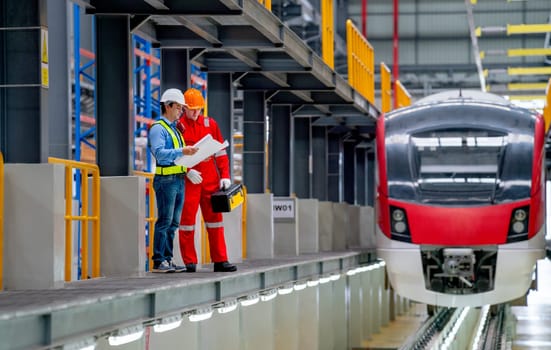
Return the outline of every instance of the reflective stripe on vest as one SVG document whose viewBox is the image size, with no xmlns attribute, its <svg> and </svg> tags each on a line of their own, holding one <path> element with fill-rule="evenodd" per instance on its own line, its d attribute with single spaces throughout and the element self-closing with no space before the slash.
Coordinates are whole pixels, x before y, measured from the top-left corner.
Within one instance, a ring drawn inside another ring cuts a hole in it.
<svg viewBox="0 0 551 350">
<path fill-rule="evenodd" d="M 164 127 L 171 137 L 175 149 L 177 148 L 181 148 L 185 147 L 185 142 L 179 130 L 178 129 L 177 134 L 165 120 L 160 119 L 153 124 L 158 124 Z M 176 165 L 162 166 L 157 165 L 155 171 L 155 175 L 168 175 L 181 174 L 187 172 L 187 168 L 185 167 Z"/>
<path fill-rule="evenodd" d="M 158 175 L 168 175 L 183 174 L 187 172 L 187 171 L 186 167 L 177 165 L 172 165 L 174 166 L 156 166 L 155 170 L 155 174 Z"/>
</svg>

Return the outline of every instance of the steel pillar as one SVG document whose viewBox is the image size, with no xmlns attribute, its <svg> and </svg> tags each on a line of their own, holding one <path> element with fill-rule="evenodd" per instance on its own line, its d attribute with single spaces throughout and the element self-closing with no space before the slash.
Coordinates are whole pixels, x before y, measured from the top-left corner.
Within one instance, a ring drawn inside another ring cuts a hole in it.
<svg viewBox="0 0 551 350">
<path fill-rule="evenodd" d="M 291 122 L 291 109 L 289 105 L 273 105 L 271 109 L 271 127 L 270 140 L 271 146 L 270 161 L 271 189 L 275 196 L 287 196 L 291 195 L 292 182 L 291 176 L 292 172 L 291 149 L 291 140 L 293 140 L 293 126 Z"/>
<path fill-rule="evenodd" d="M 243 105 L 243 134 L 245 134 L 243 148 L 243 182 L 247 187 L 249 193 L 264 193 L 267 185 L 266 178 L 267 174 L 266 163 L 266 139 L 265 135 L 266 131 L 266 112 L 264 96 L 264 92 L 250 91 L 245 91 Z"/>
<path fill-rule="evenodd" d="M 132 163 L 134 119 L 133 106 L 132 62 L 133 52 L 131 48 L 130 19 L 129 15 L 96 15 L 96 22 L 96 111 L 97 116 L 96 125 L 97 149 L 96 153 L 97 163 L 103 176 L 128 176 L 133 169 Z"/>
</svg>

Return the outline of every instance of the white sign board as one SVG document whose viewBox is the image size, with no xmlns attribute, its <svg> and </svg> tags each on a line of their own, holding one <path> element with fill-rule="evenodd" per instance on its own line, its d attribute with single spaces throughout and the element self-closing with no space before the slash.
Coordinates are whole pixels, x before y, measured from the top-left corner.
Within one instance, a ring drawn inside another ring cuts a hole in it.
<svg viewBox="0 0 551 350">
<path fill-rule="evenodd" d="M 273 199 L 273 218 L 275 219 L 279 218 L 294 219 L 295 217 L 295 200 L 291 199 Z"/>
</svg>

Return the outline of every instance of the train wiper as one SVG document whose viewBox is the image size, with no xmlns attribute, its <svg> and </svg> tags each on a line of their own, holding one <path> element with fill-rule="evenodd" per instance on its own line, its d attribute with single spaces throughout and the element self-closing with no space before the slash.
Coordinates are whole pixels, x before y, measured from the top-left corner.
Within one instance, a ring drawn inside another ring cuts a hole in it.
<svg viewBox="0 0 551 350">
<path fill-rule="evenodd" d="M 494 182 L 489 200 L 491 205 L 492 204 L 496 204 L 495 200 L 496 190 L 498 186 L 498 180 L 500 177 L 504 158 L 506 150 L 506 146 L 505 146 L 500 149 L 500 150 L 497 156 L 497 169 L 496 169 Z"/>
</svg>

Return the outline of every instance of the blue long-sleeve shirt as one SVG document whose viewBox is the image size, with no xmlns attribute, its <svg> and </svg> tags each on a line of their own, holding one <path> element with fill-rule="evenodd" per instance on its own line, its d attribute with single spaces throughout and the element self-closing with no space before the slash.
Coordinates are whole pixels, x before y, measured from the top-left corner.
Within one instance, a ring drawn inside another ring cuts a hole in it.
<svg viewBox="0 0 551 350">
<path fill-rule="evenodd" d="M 161 125 L 155 124 L 149 129 L 149 143 L 151 151 L 155 158 L 158 166 L 165 166 L 174 165 L 175 159 L 180 157 L 183 155 L 182 148 L 176 148 L 173 144 L 172 138 L 165 128 Z M 176 122 L 172 123 L 167 119 L 162 116 L 160 118 L 162 119 L 178 134 L 176 127 Z"/>
</svg>

